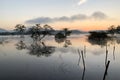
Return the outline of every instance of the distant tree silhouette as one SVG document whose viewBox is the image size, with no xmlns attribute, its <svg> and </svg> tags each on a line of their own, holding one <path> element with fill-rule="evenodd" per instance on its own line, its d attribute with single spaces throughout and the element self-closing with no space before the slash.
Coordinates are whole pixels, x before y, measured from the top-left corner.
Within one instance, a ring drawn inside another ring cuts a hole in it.
<svg viewBox="0 0 120 80">
<path fill-rule="evenodd" d="M 54 31 L 54 29 L 50 26 L 46 24 L 43 26 L 44 29 L 49 31 L 50 30 Z"/>
<path fill-rule="evenodd" d="M 58 32 L 55 36 L 55 38 L 59 38 L 57 39 L 61 38 L 59 39 L 63 38 L 67 38 L 67 36 L 70 36 L 71 32 L 72 31 L 68 30 L 68 28 L 64 28 L 62 31 Z"/>
<path fill-rule="evenodd" d="M 24 33 L 26 29 L 26 27 L 25 26 L 21 24 L 17 24 L 15 27 L 15 31 L 19 32 L 21 35 L 21 37 L 24 37 Z"/>
<path fill-rule="evenodd" d="M 109 27 L 108 30 L 109 33 L 114 36 L 115 32 L 116 34 L 116 29 L 114 25 L 113 25 Z"/>
<path fill-rule="evenodd" d="M 55 41 L 58 43 L 64 43 L 64 47 L 69 47 L 67 46 L 71 45 L 70 39 L 69 41 L 67 38 L 67 36 L 71 34 L 67 32 L 69 31 L 66 29 L 65 28 L 64 32 L 60 32 L 55 35 Z"/>
<path fill-rule="evenodd" d="M 63 30 L 64 32 L 65 37 L 66 36 L 70 36 L 71 33 L 72 32 L 67 29 L 69 28 L 64 28 Z"/>
<path fill-rule="evenodd" d="M 67 38 L 66 37 L 62 32 L 60 32 L 56 34 L 55 37 L 55 38 L 59 39 L 63 38 Z"/>
<path fill-rule="evenodd" d="M 35 40 L 39 40 L 40 38 L 40 30 L 43 28 L 39 25 L 41 24 L 36 24 L 36 26 L 34 26 L 30 29 L 31 35 L 31 37 Z"/>
<path fill-rule="evenodd" d="M 94 38 L 107 38 L 108 37 L 106 32 L 88 32 L 90 33 L 89 38 L 93 39 Z"/>
<path fill-rule="evenodd" d="M 45 37 L 47 35 L 51 35 L 51 33 L 50 32 L 55 30 L 50 26 L 46 24 L 42 27 L 41 28 L 40 24 L 36 24 L 36 26 L 33 26 L 31 29 L 31 33 L 32 33 L 31 37 L 36 40 L 40 40 L 39 41 Z"/>
<path fill-rule="evenodd" d="M 118 34 L 119 32 L 120 34 L 120 25 L 118 25 L 116 29 Z"/>
</svg>

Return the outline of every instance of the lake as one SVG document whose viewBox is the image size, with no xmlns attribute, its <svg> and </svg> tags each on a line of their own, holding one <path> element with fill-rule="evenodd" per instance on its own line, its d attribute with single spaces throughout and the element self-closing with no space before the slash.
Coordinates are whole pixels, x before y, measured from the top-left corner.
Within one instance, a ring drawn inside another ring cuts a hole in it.
<svg viewBox="0 0 120 80">
<path fill-rule="evenodd" d="M 67 38 L 68 39 L 64 39 L 58 40 L 60 39 L 54 39 L 54 36 L 47 36 L 41 41 L 34 42 L 32 38 L 31 40 L 30 36 L 25 36 L 25 38 L 21 38 L 18 36 L 0 36 L 0 80 L 120 80 L 120 37 L 107 40 L 95 39 L 90 39 L 88 38 L 88 34 L 83 34 L 79 35 L 73 35 Z"/>
</svg>

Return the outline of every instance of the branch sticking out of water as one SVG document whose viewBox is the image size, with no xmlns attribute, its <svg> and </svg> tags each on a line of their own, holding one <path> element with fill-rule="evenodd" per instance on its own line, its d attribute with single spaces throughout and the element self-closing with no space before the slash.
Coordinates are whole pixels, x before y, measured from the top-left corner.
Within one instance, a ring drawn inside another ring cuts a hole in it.
<svg viewBox="0 0 120 80">
<path fill-rule="evenodd" d="M 106 66 L 104 75 L 103 80 L 105 80 L 107 73 L 110 62 L 111 61 L 108 61 Z"/>
</svg>

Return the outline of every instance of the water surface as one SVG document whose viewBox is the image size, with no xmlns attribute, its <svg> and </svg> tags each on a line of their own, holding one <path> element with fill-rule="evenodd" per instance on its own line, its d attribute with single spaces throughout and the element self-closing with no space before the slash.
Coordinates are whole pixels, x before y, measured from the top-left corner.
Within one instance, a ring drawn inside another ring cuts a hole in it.
<svg viewBox="0 0 120 80">
<path fill-rule="evenodd" d="M 72 35 L 66 39 L 60 40 L 55 40 L 53 36 L 48 36 L 44 39 L 41 41 L 36 42 L 32 40 L 29 36 L 25 36 L 25 38 L 20 38 L 17 36 L 1 36 L 0 39 L 0 80 L 120 80 L 120 75 L 119 77 L 120 71 L 120 37 L 111 39 L 112 40 L 95 40 L 90 39 L 85 35 Z M 108 63 L 109 60 L 110 62 L 108 66 L 108 69 L 105 68 Z M 108 53 L 106 52 L 108 49 Z M 104 71 L 106 70 L 107 72 Z"/>
</svg>

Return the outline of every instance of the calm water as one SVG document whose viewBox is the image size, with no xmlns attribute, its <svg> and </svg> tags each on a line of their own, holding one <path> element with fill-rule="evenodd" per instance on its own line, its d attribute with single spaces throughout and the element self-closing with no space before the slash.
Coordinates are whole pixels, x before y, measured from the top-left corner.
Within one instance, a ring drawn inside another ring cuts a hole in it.
<svg viewBox="0 0 120 80">
<path fill-rule="evenodd" d="M 24 40 L 20 38 L 16 36 L 16 37 L 9 36 L 5 37 L 0 37 L 0 80 L 120 80 L 120 37 L 109 40 L 95 40 L 87 39 L 89 38 L 85 35 L 81 35 L 75 36 L 77 35 L 72 35 L 72 36 L 66 39 L 62 40 L 55 40 L 54 37 L 47 37 L 40 42 L 34 42 L 29 36 L 25 36 Z M 83 51 L 83 53 L 80 52 Z M 107 52 L 108 49 L 108 54 Z"/>
</svg>

